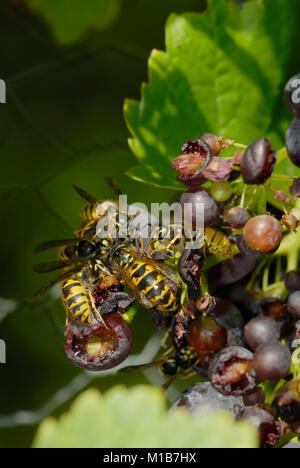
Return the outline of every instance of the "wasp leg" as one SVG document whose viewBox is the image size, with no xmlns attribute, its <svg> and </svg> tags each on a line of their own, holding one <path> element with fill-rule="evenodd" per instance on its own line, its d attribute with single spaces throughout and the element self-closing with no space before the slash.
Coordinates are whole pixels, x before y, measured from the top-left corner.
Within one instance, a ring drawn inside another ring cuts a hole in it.
<svg viewBox="0 0 300 468">
<path fill-rule="evenodd" d="M 173 382 L 175 380 L 176 376 L 173 376 L 169 378 L 161 387 L 161 389 L 165 390 L 166 391 Z"/>
<path fill-rule="evenodd" d="M 91 305 L 93 309 L 99 317 L 105 328 L 108 329 L 108 327 L 105 322 L 103 318 L 97 309 L 96 305 L 91 293 L 90 289 L 88 289 L 88 293 L 91 304 Z"/>
</svg>

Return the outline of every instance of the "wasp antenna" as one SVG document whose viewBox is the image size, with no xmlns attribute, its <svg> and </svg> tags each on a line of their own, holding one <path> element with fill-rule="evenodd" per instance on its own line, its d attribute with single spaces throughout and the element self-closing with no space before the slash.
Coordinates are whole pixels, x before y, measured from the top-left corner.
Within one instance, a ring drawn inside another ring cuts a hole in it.
<svg viewBox="0 0 300 468">
<path fill-rule="evenodd" d="M 73 185 L 74 190 L 79 194 L 81 198 L 85 199 L 87 201 L 92 204 L 97 203 L 97 200 L 91 195 L 84 190 L 77 186 L 78 185 Z"/>
<path fill-rule="evenodd" d="M 121 196 L 122 194 L 121 190 L 116 180 L 110 177 L 104 177 L 104 179 L 108 186 L 110 187 L 117 197 Z"/>
</svg>

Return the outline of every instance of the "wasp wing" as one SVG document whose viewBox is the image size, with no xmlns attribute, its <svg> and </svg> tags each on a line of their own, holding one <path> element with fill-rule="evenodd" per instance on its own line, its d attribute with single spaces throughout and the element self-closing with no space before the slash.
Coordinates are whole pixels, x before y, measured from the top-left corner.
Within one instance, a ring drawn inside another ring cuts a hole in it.
<svg viewBox="0 0 300 468">
<path fill-rule="evenodd" d="M 104 177 L 104 179 L 107 184 L 111 189 L 117 197 L 121 196 L 122 194 L 121 190 L 116 180 L 110 177 Z"/>
<path fill-rule="evenodd" d="M 49 283 L 40 289 L 35 295 L 36 296 L 40 296 L 42 295 L 49 289 L 60 282 L 63 281 L 71 276 L 75 273 L 79 271 L 80 271 L 81 267 L 79 266 L 76 267 L 71 269 L 70 269 L 58 277 L 49 282 Z"/>
<path fill-rule="evenodd" d="M 34 267 L 34 271 L 38 273 L 48 273 L 56 270 L 59 269 L 67 267 L 69 264 L 69 263 L 61 261 L 53 261 L 51 262 L 43 263 L 35 265 Z"/>
<path fill-rule="evenodd" d="M 146 308 L 148 309 L 153 308 L 152 304 L 151 303 L 139 290 L 133 283 L 126 269 L 122 268 L 123 267 L 118 267 L 117 269 L 121 278 L 123 283 L 128 287 L 130 291 L 138 302 Z"/>
<path fill-rule="evenodd" d="M 78 243 L 78 238 L 76 239 L 72 238 L 74 239 L 62 239 L 46 241 L 42 243 L 41 243 L 35 248 L 34 252 L 37 253 L 44 251 L 48 249 L 65 246 L 75 244 L 77 241 Z"/>
</svg>

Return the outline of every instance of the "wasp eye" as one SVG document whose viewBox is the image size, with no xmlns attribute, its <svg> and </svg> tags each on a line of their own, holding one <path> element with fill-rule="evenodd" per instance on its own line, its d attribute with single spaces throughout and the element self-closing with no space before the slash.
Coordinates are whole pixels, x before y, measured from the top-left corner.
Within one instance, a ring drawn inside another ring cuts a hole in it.
<svg viewBox="0 0 300 468">
<path fill-rule="evenodd" d="M 77 255 L 80 257 L 86 257 L 90 255 L 95 252 L 96 247 L 93 243 L 86 241 L 79 241 L 77 245 Z"/>
</svg>

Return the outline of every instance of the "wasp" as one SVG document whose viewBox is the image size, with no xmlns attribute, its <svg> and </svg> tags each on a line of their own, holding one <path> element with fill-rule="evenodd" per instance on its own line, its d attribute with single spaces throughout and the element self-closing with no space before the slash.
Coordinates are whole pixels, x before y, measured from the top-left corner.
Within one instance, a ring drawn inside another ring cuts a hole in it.
<svg viewBox="0 0 300 468">
<path fill-rule="evenodd" d="M 58 261 L 43 263 L 35 266 L 35 271 L 42 273 L 63 269 L 63 273 L 51 281 L 38 292 L 37 295 L 43 295 L 49 288 L 62 281 L 62 299 L 68 316 L 79 319 L 82 322 L 86 321 L 91 324 L 93 313 L 96 313 L 99 318 L 102 319 L 96 307 L 92 294 L 95 284 L 101 280 L 105 274 L 110 276 L 110 273 L 97 257 L 97 245 L 93 240 L 73 239 L 64 239 L 45 242 L 39 245 L 35 250 L 37 253 L 53 247 L 60 247 Z"/>
<path fill-rule="evenodd" d="M 108 232 L 108 224 L 114 222 L 116 226 L 121 227 L 117 224 L 117 220 L 119 213 L 117 203 L 110 200 L 98 201 L 92 196 L 82 189 L 75 185 L 73 187 L 80 196 L 89 203 L 80 211 L 81 224 L 80 228 L 75 233 L 76 236 L 82 238 L 87 238 L 104 237 L 100 234 L 104 231 Z M 120 194 L 119 190 L 115 188 L 116 193 Z"/>
<path fill-rule="evenodd" d="M 223 232 L 211 227 L 207 227 L 196 233 L 182 233 L 182 225 L 178 224 L 173 224 L 169 228 L 165 227 L 156 228 L 152 235 L 152 239 L 154 239 L 154 248 L 157 250 L 161 250 L 168 251 L 170 256 L 173 256 L 176 252 L 185 250 L 188 242 L 190 242 L 195 250 L 203 249 L 204 253 L 218 256 L 227 259 L 232 257 L 232 245 L 229 239 Z"/>
<path fill-rule="evenodd" d="M 107 250 L 106 255 L 101 258 L 106 267 L 110 269 L 113 274 L 117 274 L 134 295 L 138 302 L 148 308 L 154 308 L 163 312 L 167 315 L 170 312 L 174 311 L 178 308 L 177 295 L 179 286 L 175 272 L 164 264 L 149 257 L 143 253 L 139 255 L 132 240 L 129 237 L 125 239 L 117 238 Z"/>
<path fill-rule="evenodd" d="M 97 201 L 94 197 L 78 186 L 74 185 L 73 187 L 82 198 L 90 203 L 81 210 L 80 217 L 82 222 L 80 228 L 75 232 L 75 236 L 81 238 L 97 239 L 98 238 L 111 240 L 114 238 L 121 232 L 125 235 L 127 235 L 131 220 L 140 213 L 137 209 L 128 214 L 126 205 L 118 206 L 117 202 L 111 200 Z M 106 177 L 105 180 L 108 185 L 117 197 L 121 197 L 122 193 L 117 183 L 114 179 Z"/>
<path fill-rule="evenodd" d="M 85 235 L 90 235 L 89 231 L 94 227 L 92 239 L 97 242 L 97 249 L 98 257 L 112 274 L 118 276 L 134 295 L 138 301 L 147 308 L 155 308 L 166 313 L 172 312 L 178 308 L 177 299 L 177 294 L 179 287 L 175 273 L 160 262 L 145 255 L 145 251 L 139 252 L 143 240 L 132 239 L 128 230 L 130 230 L 130 222 L 139 212 L 129 215 L 115 211 L 115 216 L 111 222 L 116 223 L 116 237 L 113 239 L 109 236 L 103 238 L 102 233 L 95 225 L 107 215 L 107 208 L 111 202 L 98 202 L 92 197 L 81 189 L 75 187 L 79 194 L 84 198 L 90 201 L 89 205 L 82 210 L 81 219 L 86 222 L 76 234 L 80 236 Z M 121 191 L 115 182 L 111 178 L 106 180 L 117 196 L 121 195 Z M 120 235 L 120 230 L 128 220 L 127 230 Z"/>
<path fill-rule="evenodd" d="M 184 378 L 188 378 L 197 370 L 197 366 L 199 361 L 199 357 L 196 352 L 192 347 L 189 346 L 182 348 L 175 351 L 172 347 L 159 359 L 150 363 L 133 366 L 128 366 L 123 368 L 118 372 L 122 373 L 140 370 L 143 370 L 155 367 L 159 368 L 161 372 L 167 379 L 163 387 L 166 389 L 173 381 L 177 376 L 181 376 Z"/>
<path fill-rule="evenodd" d="M 209 254 L 210 254 L 222 257 L 226 259 L 232 257 L 232 245 L 230 241 L 226 235 L 222 232 L 214 228 L 208 227 L 204 229 L 204 244 Z"/>
</svg>

